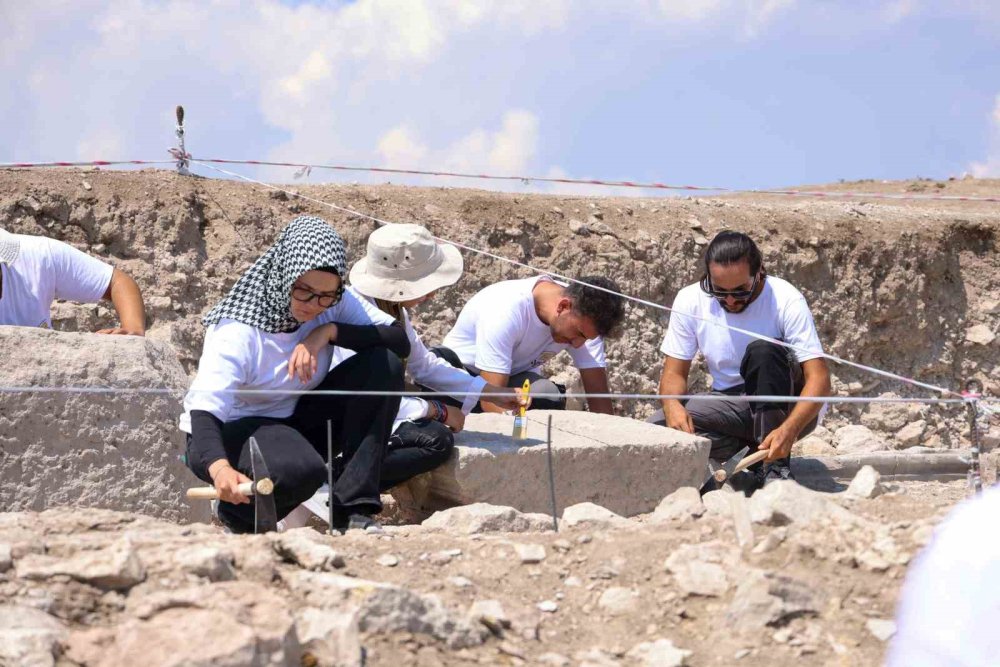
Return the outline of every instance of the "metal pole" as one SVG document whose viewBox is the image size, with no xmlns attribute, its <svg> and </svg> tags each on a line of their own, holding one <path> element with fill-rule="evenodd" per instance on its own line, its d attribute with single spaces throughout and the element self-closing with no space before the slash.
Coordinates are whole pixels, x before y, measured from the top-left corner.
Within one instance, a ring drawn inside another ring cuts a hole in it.
<svg viewBox="0 0 1000 667">
<path fill-rule="evenodd" d="M 979 411 L 978 400 L 982 392 L 982 385 L 976 380 L 971 380 L 966 383 L 967 409 L 970 427 L 970 438 L 972 446 L 970 459 L 969 484 L 974 494 L 979 495 L 982 491 L 982 482 L 980 462 L 980 441 L 978 425 L 979 417 Z"/>
<path fill-rule="evenodd" d="M 328 508 L 328 519 L 329 523 L 328 534 L 333 534 L 334 528 L 333 490 L 334 481 L 333 476 L 333 449 L 332 426 L 332 420 L 327 420 L 327 445 L 328 455 L 327 466 L 328 488 L 328 496 L 327 500 Z"/>
<path fill-rule="evenodd" d="M 552 449 L 552 416 L 548 414 L 547 435 L 547 456 L 550 490 L 552 509 L 552 514 L 554 531 L 558 532 L 557 506 L 554 476 Z"/>
<path fill-rule="evenodd" d="M 184 129 L 183 125 L 184 119 L 184 110 L 182 106 L 178 105 L 175 110 L 177 123 L 175 132 L 179 142 L 177 152 L 174 154 L 177 158 L 177 172 L 181 175 L 191 175 L 188 169 L 190 156 L 189 156 L 185 148 Z"/>
</svg>

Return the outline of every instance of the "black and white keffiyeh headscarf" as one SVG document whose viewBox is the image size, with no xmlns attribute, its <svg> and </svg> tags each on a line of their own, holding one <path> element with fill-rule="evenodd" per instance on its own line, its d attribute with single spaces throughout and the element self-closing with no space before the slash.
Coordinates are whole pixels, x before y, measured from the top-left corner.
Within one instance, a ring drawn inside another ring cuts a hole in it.
<svg viewBox="0 0 1000 667">
<path fill-rule="evenodd" d="M 299 216 L 290 222 L 279 235 L 275 242 L 239 279 L 229 292 L 201 321 L 208 327 L 224 319 L 232 319 L 270 333 L 284 333 L 294 331 L 301 325 L 290 313 L 291 286 L 307 271 L 329 267 L 335 269 L 342 281 L 337 296 L 338 302 L 343 293 L 343 281 L 347 272 L 346 247 L 340 235 L 323 219 L 310 216 Z"/>
</svg>

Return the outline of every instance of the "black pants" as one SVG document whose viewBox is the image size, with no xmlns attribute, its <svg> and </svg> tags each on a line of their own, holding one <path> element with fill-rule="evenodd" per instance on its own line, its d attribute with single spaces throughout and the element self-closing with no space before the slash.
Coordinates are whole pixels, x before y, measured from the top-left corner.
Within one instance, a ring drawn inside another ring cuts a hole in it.
<svg viewBox="0 0 1000 667">
<path fill-rule="evenodd" d="M 530 371 L 520 373 L 509 376 L 507 384 L 508 387 L 521 387 L 526 379 L 530 381 L 532 390 L 544 394 L 565 394 L 565 387 L 554 382 L 537 373 Z M 452 366 L 464 370 L 474 376 L 479 376 L 479 371 L 472 367 L 464 365 L 454 351 L 446 347 L 438 347 L 430 348 L 431 352 L 449 362 Z M 559 398 L 533 398 L 531 404 L 532 409 L 557 410 L 565 410 L 566 400 L 563 396 Z M 441 400 L 450 405 L 461 407 L 462 403 L 450 397 L 446 397 Z M 471 412 L 480 414 L 483 410 L 478 402 Z M 430 390 L 424 386 L 420 388 Z"/>
<path fill-rule="evenodd" d="M 306 395 L 300 398 L 292 416 L 286 419 L 247 417 L 223 424 L 223 438 L 227 458 L 232 466 L 249 477 L 251 472 L 247 439 L 252 436 L 256 439 L 275 486 L 274 498 L 279 519 L 313 495 L 327 479 L 327 421 L 331 421 L 334 451 L 342 454 L 343 468 L 330 493 L 334 511 L 342 516 L 354 512 L 373 514 L 381 511 L 382 468 L 391 426 L 399 407 L 400 397 L 350 395 L 346 396 Z M 330 371 L 316 390 L 403 391 L 403 364 L 397 355 L 382 346 L 360 351 Z M 253 504 L 234 504 L 222 502 L 218 510 L 235 529 L 254 532 Z M 212 483 L 208 471 L 195 464 L 191 468 L 201 480 Z"/>
<path fill-rule="evenodd" d="M 707 400 L 691 399 L 685 406 L 691 416 L 696 434 L 708 438 L 712 443 L 711 458 L 724 461 L 746 446 L 750 446 L 751 454 L 765 438 L 786 419 L 795 403 L 756 402 L 741 400 L 736 397 L 761 395 L 798 396 L 805 385 L 801 367 L 789 349 L 766 341 L 757 340 L 748 345 L 741 363 L 741 373 L 744 383 L 724 390 L 709 392 L 713 396 L 732 396 L 733 400 Z M 665 425 L 666 421 L 663 411 L 659 410 L 649 418 L 649 422 Z M 800 438 L 812 432 L 816 425 L 815 419 L 800 433 Z M 774 463 L 788 466 L 787 458 Z"/>
<path fill-rule="evenodd" d="M 448 460 L 454 448 L 454 435 L 448 427 L 439 422 L 428 420 L 412 421 L 403 422 L 390 437 L 382 469 L 381 490 L 385 491 L 418 475 L 433 470 Z"/>
</svg>

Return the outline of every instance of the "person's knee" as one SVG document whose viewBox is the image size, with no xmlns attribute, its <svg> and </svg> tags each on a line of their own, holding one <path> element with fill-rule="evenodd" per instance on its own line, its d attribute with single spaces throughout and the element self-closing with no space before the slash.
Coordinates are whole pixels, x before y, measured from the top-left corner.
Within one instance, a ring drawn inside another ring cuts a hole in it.
<svg viewBox="0 0 1000 667">
<path fill-rule="evenodd" d="M 566 406 L 566 399 L 559 385 L 546 378 L 542 378 L 532 382 L 530 391 L 531 395 L 542 394 L 547 395 L 536 398 L 532 398 L 532 408 L 536 409 L 559 410 L 565 410 Z"/>
<path fill-rule="evenodd" d="M 367 374 L 365 379 L 370 388 L 379 388 L 391 390 L 401 390 L 404 382 L 404 365 L 402 359 L 392 351 L 384 347 L 372 347 L 358 353 L 366 365 Z"/>
<path fill-rule="evenodd" d="M 443 424 L 436 422 L 431 422 L 422 447 L 427 453 L 429 457 L 438 465 L 447 461 L 450 457 L 454 449 L 454 434 L 448 427 Z"/>
<path fill-rule="evenodd" d="M 782 363 L 787 363 L 788 357 L 787 348 L 771 342 L 763 340 L 755 340 L 747 346 L 744 356 L 744 362 L 753 361 L 757 362 Z"/>
</svg>

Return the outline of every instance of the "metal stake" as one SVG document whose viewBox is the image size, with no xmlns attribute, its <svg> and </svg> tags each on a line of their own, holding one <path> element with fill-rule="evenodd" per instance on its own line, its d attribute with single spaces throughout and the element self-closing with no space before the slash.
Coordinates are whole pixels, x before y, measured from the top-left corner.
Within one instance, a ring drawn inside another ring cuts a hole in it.
<svg viewBox="0 0 1000 667">
<path fill-rule="evenodd" d="M 329 523 L 328 534 L 333 534 L 334 528 L 333 489 L 334 482 L 333 475 L 333 449 L 332 426 L 332 420 L 327 420 L 327 443 L 328 455 L 327 466 L 328 488 L 328 497 L 327 501 L 328 507 L 328 519 Z"/>
<path fill-rule="evenodd" d="M 982 392 L 982 385 L 976 380 L 969 380 L 966 384 L 967 410 L 970 426 L 970 439 L 972 444 L 969 475 L 969 485 L 977 496 L 982 493 L 982 482 L 980 460 L 980 439 L 978 426 L 979 416 L 978 400 Z"/>
<path fill-rule="evenodd" d="M 552 450 L 552 415 L 548 415 L 547 434 L 547 458 L 549 479 L 552 508 L 552 514 L 554 531 L 558 532 L 557 506 L 554 476 Z"/>
<path fill-rule="evenodd" d="M 178 105 L 175 112 L 176 114 L 177 125 L 175 131 L 179 143 L 177 151 L 173 153 L 177 158 L 177 170 L 180 175 L 191 175 L 188 169 L 189 163 L 189 156 L 186 151 L 185 146 L 183 120 L 184 122 L 184 110 L 182 106 Z"/>
</svg>

